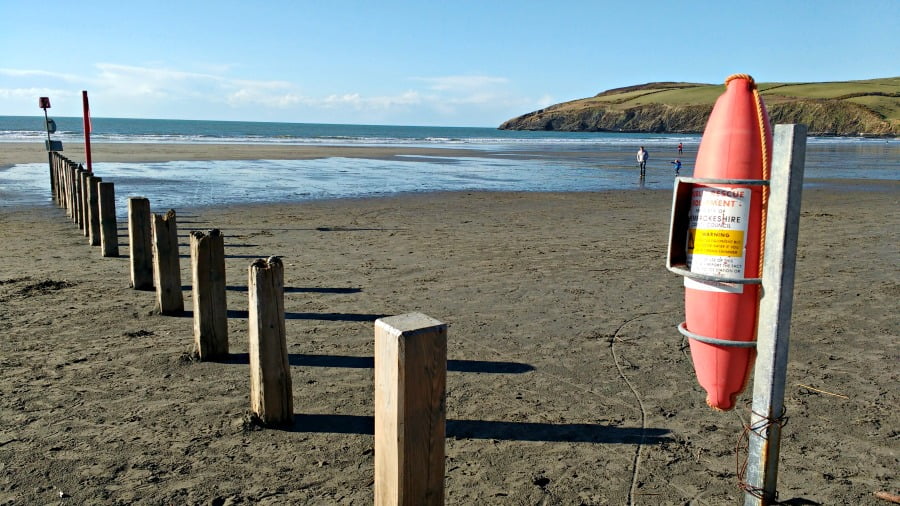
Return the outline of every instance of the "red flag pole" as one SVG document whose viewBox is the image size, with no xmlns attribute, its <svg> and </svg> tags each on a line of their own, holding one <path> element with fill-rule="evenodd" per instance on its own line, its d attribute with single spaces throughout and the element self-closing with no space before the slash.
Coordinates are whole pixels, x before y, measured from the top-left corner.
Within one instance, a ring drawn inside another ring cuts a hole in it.
<svg viewBox="0 0 900 506">
<path fill-rule="evenodd" d="M 89 109 L 88 94 L 86 90 L 82 90 L 83 104 L 83 119 L 84 131 L 85 155 L 87 170 L 88 174 L 92 174 L 91 145 L 90 144 L 91 122 Z"/>
</svg>

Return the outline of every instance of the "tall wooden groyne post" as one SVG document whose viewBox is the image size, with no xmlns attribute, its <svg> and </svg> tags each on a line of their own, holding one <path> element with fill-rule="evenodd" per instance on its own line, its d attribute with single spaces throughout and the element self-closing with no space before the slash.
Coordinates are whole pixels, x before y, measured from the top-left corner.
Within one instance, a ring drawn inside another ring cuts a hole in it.
<svg viewBox="0 0 900 506">
<path fill-rule="evenodd" d="M 292 386 L 286 344 L 284 298 L 284 271 L 282 261 L 277 257 L 271 257 L 266 260 L 258 259 L 249 266 L 248 275 L 249 307 L 248 315 L 249 327 L 249 348 L 251 383 L 251 412 L 265 425 L 283 425 L 293 423 Z"/>
<path fill-rule="evenodd" d="M 88 177 L 91 175 L 86 171 L 79 171 L 79 203 L 80 207 L 79 220 L 79 226 L 85 238 L 89 236 L 89 194 Z"/>
<path fill-rule="evenodd" d="M 58 183 L 56 173 L 56 166 L 61 155 L 55 151 L 48 151 L 49 175 L 49 180 L 51 196 L 54 202 L 58 203 L 58 198 L 57 193 Z"/>
<path fill-rule="evenodd" d="M 128 227 L 130 250 L 130 267 L 132 286 L 135 290 L 150 290 L 154 288 L 152 254 L 152 233 L 150 204 L 148 199 L 143 197 L 130 197 L 128 201 Z"/>
<path fill-rule="evenodd" d="M 119 255 L 118 244 L 118 235 L 115 206 L 114 182 L 99 182 L 99 207 L 102 256 L 107 257 L 115 257 Z"/>
<path fill-rule="evenodd" d="M 81 223 L 82 200 L 81 195 L 82 190 L 81 183 L 81 178 L 80 174 L 84 172 L 84 170 L 80 165 L 74 168 L 72 175 L 72 202 L 73 204 L 71 217 L 74 224 L 80 227 Z"/>
<path fill-rule="evenodd" d="M 418 505 L 444 505 L 444 490 L 446 357 L 447 351 L 447 325 L 420 313 L 411 313 L 379 319 L 375 321 L 375 464 L 375 506 Z"/>
<path fill-rule="evenodd" d="M 102 182 L 102 178 L 91 175 L 87 175 L 88 207 L 88 216 L 87 227 L 89 242 L 90 246 L 101 246 L 100 211 L 99 183 Z"/>
<path fill-rule="evenodd" d="M 184 303 L 181 288 L 181 280 L 177 233 L 176 212 L 171 208 L 165 215 L 153 214 L 152 220 L 153 240 L 154 280 L 157 296 L 157 310 L 164 315 L 181 315 L 184 311 Z"/>
<path fill-rule="evenodd" d="M 192 270 L 193 312 L 195 351 L 201 360 L 227 356 L 229 351 L 228 337 L 225 264 L 224 257 L 224 239 L 219 230 L 215 229 L 205 234 L 199 231 L 193 231 L 190 235 L 190 245 Z"/>
</svg>

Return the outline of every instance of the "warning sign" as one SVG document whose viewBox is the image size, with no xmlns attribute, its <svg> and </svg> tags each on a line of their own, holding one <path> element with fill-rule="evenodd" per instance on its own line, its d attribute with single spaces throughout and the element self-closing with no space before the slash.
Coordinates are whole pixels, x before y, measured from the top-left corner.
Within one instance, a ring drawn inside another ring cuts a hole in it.
<svg viewBox="0 0 900 506">
<path fill-rule="evenodd" d="M 699 229 L 690 229 L 689 248 L 692 243 L 693 247 L 691 249 L 693 254 L 716 256 L 740 257 L 743 253 L 744 237 L 744 232 L 739 230 L 721 230 Z"/>
<path fill-rule="evenodd" d="M 729 279 L 738 279 L 744 277 L 744 266 L 746 255 L 746 240 L 750 206 L 751 189 L 747 188 L 703 187 L 693 188 L 690 212 L 690 222 L 687 240 L 687 266 L 692 272 Z M 743 285 L 739 284 L 697 281 L 685 277 L 685 286 L 703 290 L 734 293 L 743 293 Z"/>
</svg>

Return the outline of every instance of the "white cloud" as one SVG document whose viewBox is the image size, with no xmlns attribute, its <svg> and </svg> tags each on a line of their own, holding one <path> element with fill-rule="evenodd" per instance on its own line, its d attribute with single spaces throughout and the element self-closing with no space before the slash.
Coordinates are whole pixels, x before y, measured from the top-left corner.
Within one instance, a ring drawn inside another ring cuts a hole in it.
<svg viewBox="0 0 900 506">
<path fill-rule="evenodd" d="M 48 96 L 65 107 L 56 109 L 59 115 L 75 115 L 80 113 L 80 89 L 90 90 L 94 114 L 125 117 L 215 118 L 292 120 L 298 118 L 308 121 L 372 122 L 377 121 L 390 123 L 411 121 L 438 124 L 445 119 L 454 124 L 482 124 L 486 121 L 500 120 L 553 103 L 549 96 L 531 99 L 514 92 L 512 84 L 506 77 L 479 75 L 457 75 L 409 78 L 417 85 L 395 93 L 370 95 L 361 89 L 318 95 L 304 94 L 300 84 L 284 80 L 254 80 L 229 76 L 230 65 L 196 64 L 197 72 L 170 68 L 159 62 L 144 66 L 100 63 L 83 76 L 36 69 L 0 69 L 0 106 L 11 114 L 30 114 L 30 103 L 40 96 Z M 15 112 L 7 105 L 16 104 Z"/>
<path fill-rule="evenodd" d="M 363 110 L 389 110 L 396 107 L 407 107 L 422 104 L 424 100 L 421 93 L 411 90 L 395 95 L 384 95 L 367 97 L 358 92 L 341 94 L 333 94 L 319 99 L 313 98 L 309 98 L 304 101 L 304 104 L 311 107 L 338 108 L 344 106 L 349 106 L 358 111 Z"/>
<path fill-rule="evenodd" d="M 70 91 L 51 88 L 34 88 L 0 88 L 0 98 L 9 99 L 33 99 L 35 104 L 37 104 L 37 98 L 43 96 L 56 96 L 67 95 L 73 97 L 77 95 Z"/>
<path fill-rule="evenodd" d="M 0 76 L 5 76 L 15 78 L 45 78 L 53 80 L 59 80 L 67 82 L 80 82 L 84 80 L 81 76 L 70 74 L 48 71 L 43 70 L 21 69 L 0 68 Z"/>
<path fill-rule="evenodd" d="M 233 107 L 260 106 L 282 108 L 287 108 L 302 103 L 304 99 L 301 95 L 290 92 L 286 93 L 273 93 L 271 88 L 245 83 L 243 87 L 227 94 L 226 102 Z"/>
</svg>

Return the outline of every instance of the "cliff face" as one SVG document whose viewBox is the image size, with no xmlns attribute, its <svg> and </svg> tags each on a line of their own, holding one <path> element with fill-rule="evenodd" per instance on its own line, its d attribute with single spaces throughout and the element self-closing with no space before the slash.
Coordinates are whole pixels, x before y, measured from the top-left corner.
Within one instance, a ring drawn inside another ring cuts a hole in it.
<svg viewBox="0 0 900 506">
<path fill-rule="evenodd" d="M 686 83 L 652 83 L 602 92 L 594 97 L 558 104 L 511 119 L 500 125 L 499 129 L 520 130 L 597 131 L 663 133 L 702 133 L 716 97 L 724 90 L 723 86 Z M 835 83 L 759 84 L 759 88 L 773 123 L 806 123 L 811 135 L 857 136 L 900 136 L 900 77 L 876 80 Z"/>
<path fill-rule="evenodd" d="M 868 108 L 858 104 L 836 100 L 797 100 L 791 103 L 775 104 L 768 108 L 771 123 L 799 123 L 807 125 L 810 135 L 856 136 L 860 135 L 873 136 L 900 136 L 900 127 L 897 123 L 893 125 L 880 115 Z"/>
<path fill-rule="evenodd" d="M 674 106 L 663 104 L 648 104 L 624 109 L 619 109 L 600 106 L 589 107 L 575 111 L 569 110 L 554 110 L 550 108 L 537 111 L 509 120 L 501 125 L 499 129 L 518 130 L 600 131 L 664 133 L 668 132 L 687 133 L 702 132 L 704 125 L 713 106 L 707 105 Z"/>
</svg>

